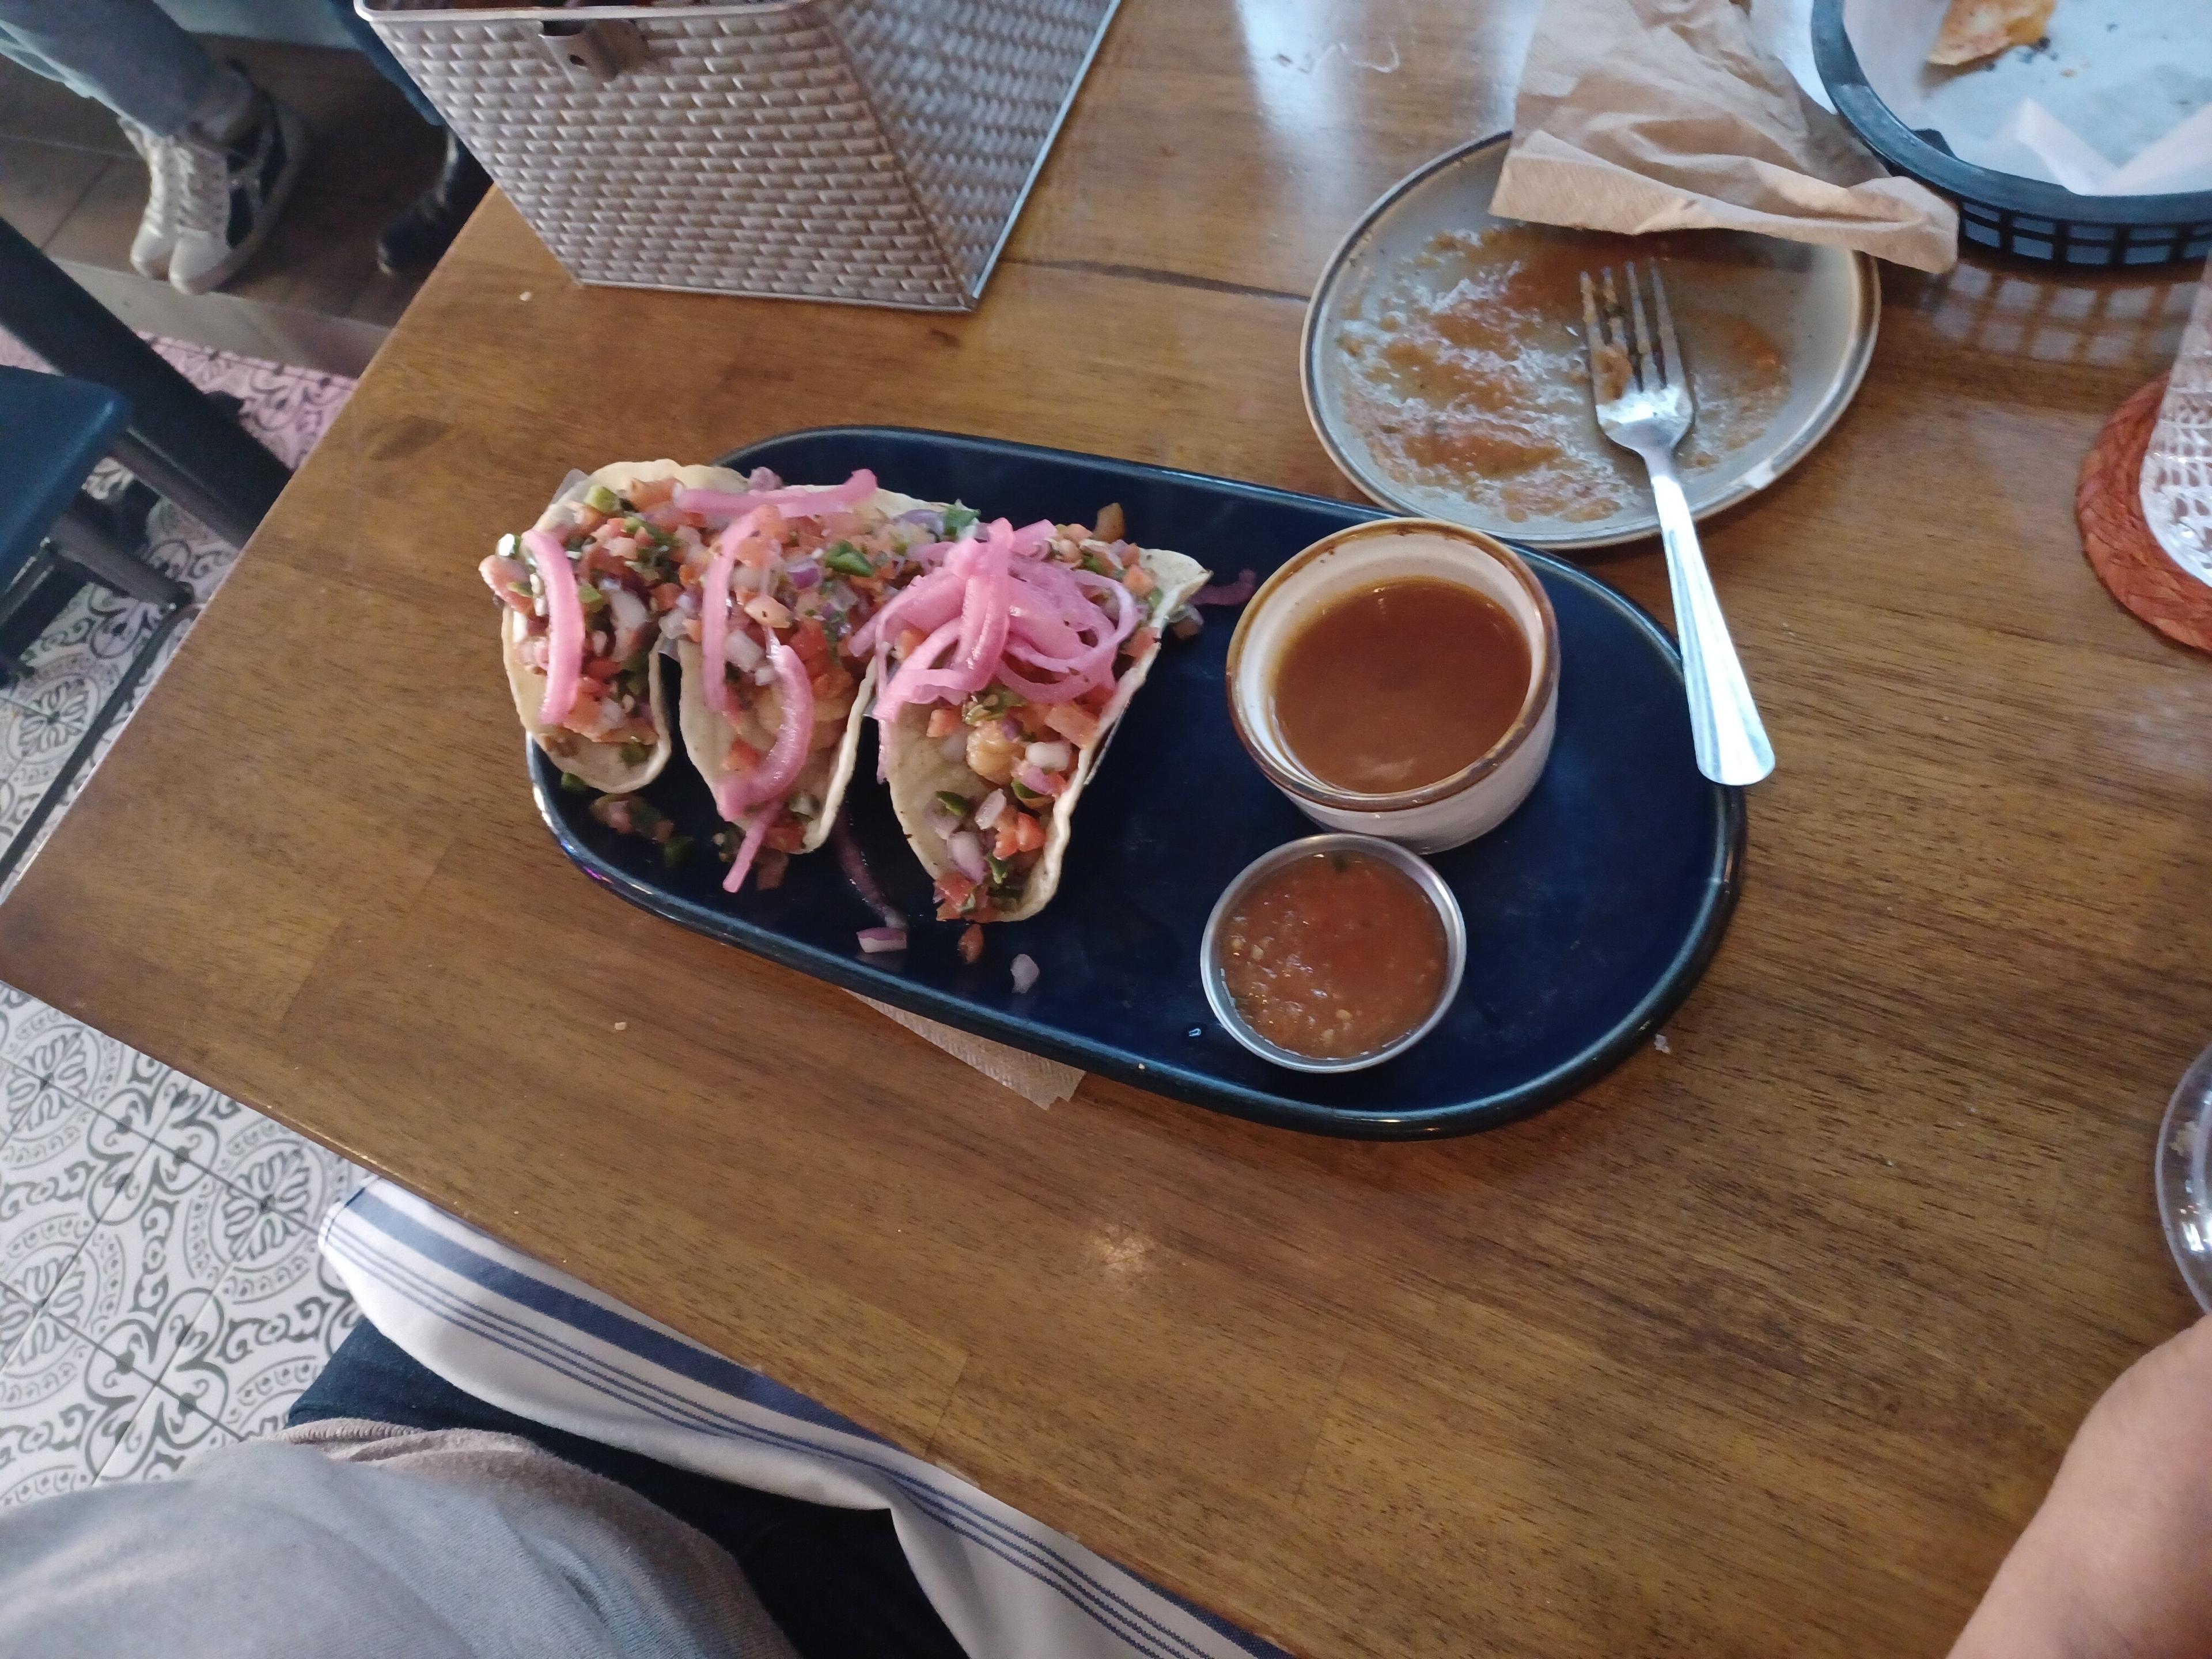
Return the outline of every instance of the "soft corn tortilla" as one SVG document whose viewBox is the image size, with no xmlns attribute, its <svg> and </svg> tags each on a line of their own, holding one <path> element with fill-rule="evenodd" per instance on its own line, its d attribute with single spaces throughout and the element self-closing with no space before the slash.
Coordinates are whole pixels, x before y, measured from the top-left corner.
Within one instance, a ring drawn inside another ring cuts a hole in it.
<svg viewBox="0 0 2212 1659">
<path fill-rule="evenodd" d="M 679 723 L 688 757 L 714 791 L 731 775 L 726 763 L 732 738 L 739 737 L 764 755 L 774 744 L 781 714 L 779 691 L 774 687 L 755 687 L 744 700 L 734 724 L 708 707 L 704 695 L 705 662 L 701 647 L 687 639 L 678 642 L 677 658 L 681 672 Z M 816 851 L 827 838 L 851 779 L 861 732 L 873 698 L 877 668 L 872 657 L 859 677 L 851 708 L 842 719 L 843 730 L 835 745 L 812 749 L 791 792 L 811 793 L 820 801 L 820 810 L 806 829 L 799 850 Z M 942 510 L 941 506 L 881 489 L 855 510 L 878 509 L 890 519 L 916 509 Z M 746 486 L 744 477 L 719 468 L 682 468 L 686 485 L 742 492 Z M 692 474 L 712 475 L 717 482 L 701 485 Z M 826 489 L 830 485 L 804 485 L 798 488 Z"/>
<path fill-rule="evenodd" d="M 524 664 L 519 651 L 526 635 L 522 616 L 503 604 L 500 609 L 502 659 L 518 714 L 526 731 L 558 768 L 604 793 L 626 793 L 645 787 L 660 774 L 673 750 L 673 737 L 666 706 L 665 676 L 656 647 L 647 669 L 649 698 L 659 738 L 648 757 L 634 764 L 621 758 L 622 744 L 599 742 L 546 724 L 539 718 L 548 678 L 543 670 Z M 673 476 L 695 487 L 743 490 L 745 477 L 724 469 L 701 466 L 680 467 L 671 460 L 610 465 L 586 477 L 574 477 L 549 505 L 533 528 L 554 528 L 561 508 L 601 483 L 620 493 L 627 484 Z"/>
<path fill-rule="evenodd" d="M 1163 550 L 1139 549 L 1139 561 L 1158 583 L 1140 626 L 1151 626 L 1157 635 L 1152 648 L 1130 662 L 1101 715 L 1099 729 L 1090 743 L 1079 745 L 1067 786 L 1056 802 L 1038 861 L 1031 869 L 1020 903 L 998 920 L 1021 921 L 1039 913 L 1057 890 L 1079 802 L 1128 702 L 1145 681 L 1165 638 L 1165 623 L 1212 578 L 1209 571 L 1183 554 Z M 927 823 L 927 810 L 939 791 L 951 791 L 975 801 L 996 787 L 943 751 L 942 742 L 925 736 L 932 705 L 908 705 L 898 713 L 887 776 L 895 811 L 917 857 L 934 880 L 957 868 L 942 839 Z"/>
</svg>

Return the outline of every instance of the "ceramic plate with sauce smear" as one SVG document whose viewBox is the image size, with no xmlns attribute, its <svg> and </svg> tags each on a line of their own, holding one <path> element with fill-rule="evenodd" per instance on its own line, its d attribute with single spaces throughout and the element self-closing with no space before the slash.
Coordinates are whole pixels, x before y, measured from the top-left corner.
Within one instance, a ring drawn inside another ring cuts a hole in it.
<svg viewBox="0 0 2212 1659">
<path fill-rule="evenodd" d="M 1870 359 L 1879 314 L 1878 274 L 1864 254 L 1735 233 L 1701 230 L 1631 239 L 1494 220 L 1486 210 L 1507 147 L 1503 135 L 1446 154 L 1394 187 L 1365 215 L 1328 264 L 1307 313 L 1300 369 L 1309 416 L 1332 458 L 1359 489 L 1381 503 L 1547 549 L 1592 549 L 1656 533 L 1641 463 L 1597 432 L 1581 348 L 1577 271 L 1656 256 L 1664 273 L 1701 415 L 1679 453 L 1692 511 L 1701 519 L 1757 493 L 1808 453 L 1848 406 Z"/>
</svg>

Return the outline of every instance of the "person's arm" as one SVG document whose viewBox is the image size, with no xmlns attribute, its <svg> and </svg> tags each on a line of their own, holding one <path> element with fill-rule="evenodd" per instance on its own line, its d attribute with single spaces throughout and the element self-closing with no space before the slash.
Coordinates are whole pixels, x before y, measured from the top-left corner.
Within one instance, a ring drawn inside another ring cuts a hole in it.
<svg viewBox="0 0 2212 1659">
<path fill-rule="evenodd" d="M 2212 1318 L 2207 1318 L 2136 1362 L 2095 1405 L 2075 1436 L 2045 1500 L 2004 1562 L 1952 1651 L 1951 1659 L 2212 1659 Z"/>
</svg>

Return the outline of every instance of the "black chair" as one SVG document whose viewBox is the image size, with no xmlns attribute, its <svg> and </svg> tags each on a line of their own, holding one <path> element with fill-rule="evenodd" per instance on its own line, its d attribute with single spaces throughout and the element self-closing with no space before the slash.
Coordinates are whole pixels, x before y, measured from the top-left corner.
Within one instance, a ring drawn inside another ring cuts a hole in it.
<svg viewBox="0 0 2212 1659">
<path fill-rule="evenodd" d="M 111 388 L 129 400 L 129 424 L 113 439 L 113 457 L 150 489 L 176 502 L 234 546 L 242 547 L 290 477 L 289 470 L 135 333 L 3 221 L 0 222 L 0 325 L 61 373 Z"/>
<path fill-rule="evenodd" d="M 234 412 L 202 392 L 11 227 L 0 221 L 0 325 L 54 367 L 55 375 L 0 368 L 0 684 L 21 676 L 20 654 L 87 580 L 158 608 L 161 617 L 26 821 L 0 853 L 0 884 L 15 872 L 96 750 L 102 734 L 129 704 L 147 668 L 193 611 L 191 589 L 137 556 L 154 493 L 168 497 L 233 545 L 242 547 L 290 477 L 287 468 L 234 422 Z M 103 503 L 82 488 L 102 458 L 112 454 L 137 480 L 121 497 Z"/>
</svg>

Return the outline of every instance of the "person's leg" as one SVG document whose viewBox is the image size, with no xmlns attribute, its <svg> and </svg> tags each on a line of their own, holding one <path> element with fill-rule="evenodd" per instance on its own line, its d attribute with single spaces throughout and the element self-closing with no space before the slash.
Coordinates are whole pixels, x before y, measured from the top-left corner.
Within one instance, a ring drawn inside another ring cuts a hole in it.
<svg viewBox="0 0 2212 1659">
<path fill-rule="evenodd" d="M 306 144 L 303 124 L 235 70 L 217 64 L 152 0 L 0 0 L 0 34 L 9 57 L 113 110 L 149 170 L 149 201 L 131 250 L 132 264 L 146 276 L 167 274 L 179 289 L 197 294 L 221 285 L 249 259 L 264 238 L 300 170 Z"/>
<path fill-rule="evenodd" d="M 437 263 L 489 187 L 489 175 L 447 126 L 443 118 L 366 19 L 361 17 L 349 0 L 328 0 L 335 14 L 373 64 L 404 93 L 412 106 L 429 125 L 447 131 L 445 158 L 430 187 L 384 229 L 378 241 L 378 264 L 388 273 L 424 270 Z"/>
<path fill-rule="evenodd" d="M 442 129 L 446 125 L 443 117 L 413 80 L 370 23 L 357 12 L 350 0 L 328 0 L 333 14 L 371 64 L 401 90 L 417 113 L 428 125 Z"/>
<path fill-rule="evenodd" d="M 770 1613 L 805 1659 L 963 1659 L 963 1652 L 927 1600 L 906 1559 L 888 1512 L 833 1509 L 744 1488 L 530 1421 L 471 1396 L 431 1373 L 363 1320 L 289 1413 L 288 1426 L 338 1418 L 357 1418 L 426 1430 L 471 1428 L 520 1436 L 562 1459 L 629 1487 L 714 1540 L 737 1559 Z"/>
<path fill-rule="evenodd" d="M 55 79 L 162 137 L 173 136 L 197 122 L 219 126 L 236 118 L 247 96 L 242 79 L 216 63 L 152 0 L 0 0 L 0 52 L 51 79 Z"/>
</svg>

